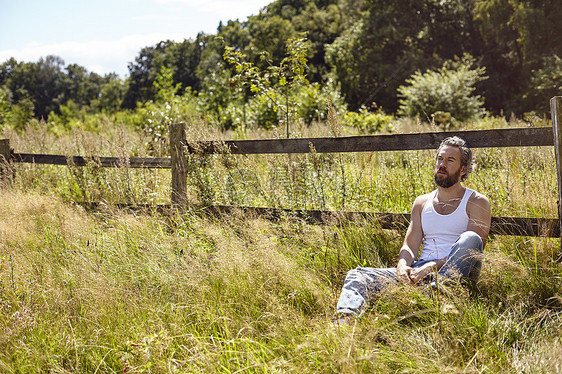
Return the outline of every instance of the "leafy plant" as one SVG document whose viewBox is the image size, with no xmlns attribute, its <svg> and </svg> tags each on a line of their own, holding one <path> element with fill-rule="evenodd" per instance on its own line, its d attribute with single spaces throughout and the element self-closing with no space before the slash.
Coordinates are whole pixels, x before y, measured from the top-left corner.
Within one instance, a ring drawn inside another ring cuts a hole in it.
<svg viewBox="0 0 562 374">
<path fill-rule="evenodd" d="M 181 84 L 174 84 L 171 70 L 166 67 L 162 67 L 157 79 L 154 83 L 154 87 L 157 91 L 156 97 L 157 101 L 150 101 L 137 107 L 135 124 L 143 129 L 151 138 L 150 146 L 153 155 L 158 156 L 167 154 L 168 150 L 168 127 L 170 123 L 179 122 L 187 122 L 196 111 L 196 104 L 190 89 L 186 90 L 182 96 L 175 95 L 181 89 Z"/>
<path fill-rule="evenodd" d="M 485 67 L 472 68 L 475 62 L 472 56 L 465 54 L 461 59 L 445 62 L 438 70 L 428 70 L 423 73 L 418 71 L 405 81 L 408 85 L 399 86 L 398 90 L 400 98 L 399 114 L 411 117 L 419 116 L 431 122 L 431 116 L 438 112 L 445 112 L 451 114 L 450 124 L 480 117 L 483 113 L 483 99 L 477 95 L 473 95 L 475 84 L 485 79 Z"/>
<path fill-rule="evenodd" d="M 385 114 L 380 108 L 375 112 L 368 111 L 365 107 L 361 107 L 359 112 L 346 112 L 342 120 L 343 125 L 349 127 L 356 129 L 361 133 L 366 134 L 373 134 L 382 130 L 392 130 L 391 123 L 393 119 L 393 116 Z"/>
<path fill-rule="evenodd" d="M 274 65 L 267 52 L 262 52 L 261 58 L 268 66 L 264 71 L 252 63 L 247 61 L 243 53 L 229 46 L 225 46 L 224 59 L 235 67 L 236 74 L 233 79 L 248 87 L 252 93 L 262 96 L 271 102 L 270 108 L 275 112 L 281 111 L 281 117 L 285 121 L 287 138 L 289 137 L 290 123 L 294 118 L 296 110 L 293 95 L 293 91 L 299 87 L 309 85 L 305 74 L 307 58 L 307 46 L 305 33 L 287 40 L 287 55 L 278 65 Z"/>
<path fill-rule="evenodd" d="M 541 68 L 534 71 L 531 79 L 532 85 L 531 91 L 525 95 L 525 99 L 531 101 L 534 105 L 533 107 L 545 113 L 550 112 L 549 102 L 550 98 L 562 94 L 562 58 L 555 54 L 554 55 L 543 58 L 543 65 Z"/>
<path fill-rule="evenodd" d="M 7 121 L 9 117 L 10 104 L 8 96 L 9 91 L 4 89 L 0 86 L 0 126 L 3 126 Z"/>
</svg>

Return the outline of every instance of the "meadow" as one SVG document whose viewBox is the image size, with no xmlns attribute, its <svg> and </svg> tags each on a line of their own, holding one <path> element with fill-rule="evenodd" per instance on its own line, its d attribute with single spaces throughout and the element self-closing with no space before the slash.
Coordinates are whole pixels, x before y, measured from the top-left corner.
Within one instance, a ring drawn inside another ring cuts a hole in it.
<svg viewBox="0 0 562 374">
<path fill-rule="evenodd" d="M 374 220 L 339 225 L 312 225 L 288 214 L 277 221 L 238 212 L 220 216 L 207 214 L 207 207 L 214 204 L 244 205 L 298 209 L 354 210 L 380 212 L 408 212 L 415 197 L 432 189 L 433 151 L 257 156 L 213 155 L 189 155 L 189 209 L 185 212 L 118 209 L 116 203 L 169 204 L 170 170 L 136 170 L 127 167 L 126 157 L 154 155 L 156 147 L 147 134 L 109 120 L 97 132 L 75 128 L 63 134 L 53 133 L 47 123 L 35 121 L 22 132 L 4 131 L 16 152 L 123 157 L 121 168 L 17 165 L 14 187 L 0 191 L 0 372 L 15 373 L 51 372 L 56 373 L 250 373 L 463 372 L 548 373 L 562 370 L 562 268 L 556 261 L 560 253 L 560 239 L 493 235 L 488 240 L 480 282 L 473 289 L 457 288 L 452 294 L 428 296 L 416 287 L 402 286 L 382 294 L 353 326 L 338 327 L 331 322 L 346 271 L 356 266 L 394 266 L 404 232 L 381 229 Z M 480 149 L 475 151 L 476 169 L 465 184 L 489 196 L 493 216 L 557 217 L 557 188 L 554 153 L 550 148 Z M 276 137 L 275 131 L 216 132 L 197 119 L 188 124 L 188 140 Z M 336 122 L 295 128 L 292 136 L 336 136 L 352 134 Z M 487 117 L 464 128 L 475 129 L 527 126 L 523 121 Z M 409 119 L 396 119 L 391 126 L 394 132 L 436 131 L 432 125 Z M 98 209 L 86 210 L 81 202 L 102 202 Z"/>
</svg>

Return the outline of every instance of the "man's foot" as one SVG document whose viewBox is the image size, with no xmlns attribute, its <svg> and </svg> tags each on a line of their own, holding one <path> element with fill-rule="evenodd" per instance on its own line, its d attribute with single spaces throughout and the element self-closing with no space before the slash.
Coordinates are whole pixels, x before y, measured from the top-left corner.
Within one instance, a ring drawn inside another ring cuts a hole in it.
<svg viewBox="0 0 562 374">
<path fill-rule="evenodd" d="M 356 319 L 354 315 L 340 315 L 340 318 L 333 321 L 333 325 L 337 327 L 342 326 L 351 326 L 355 324 L 356 323 Z"/>
<path fill-rule="evenodd" d="M 435 281 L 431 281 L 426 287 L 427 292 L 425 296 L 433 296 L 437 294 L 439 294 L 449 296 L 453 296 L 453 291 L 452 293 L 451 288 L 453 285 L 452 281 L 446 280 L 445 281 L 441 281 L 439 282 Z"/>
</svg>

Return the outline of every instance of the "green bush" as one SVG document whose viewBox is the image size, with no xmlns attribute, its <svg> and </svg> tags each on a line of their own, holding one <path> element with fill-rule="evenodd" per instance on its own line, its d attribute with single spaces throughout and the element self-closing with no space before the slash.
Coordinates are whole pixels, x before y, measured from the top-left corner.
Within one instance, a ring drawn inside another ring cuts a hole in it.
<svg viewBox="0 0 562 374">
<path fill-rule="evenodd" d="M 17 131 L 23 131 L 26 125 L 34 116 L 34 105 L 31 99 L 27 98 L 28 97 L 22 99 L 17 103 L 12 103 L 12 93 L 5 87 L 0 87 L 0 131 L 5 127 L 10 127 Z"/>
<path fill-rule="evenodd" d="M 391 123 L 393 116 L 385 114 L 381 109 L 375 112 L 369 112 L 366 108 L 362 107 L 359 112 L 348 112 L 343 116 L 342 123 L 345 126 L 357 129 L 361 133 L 372 134 L 383 130 L 392 131 Z"/>
<path fill-rule="evenodd" d="M 327 121 L 327 102 L 330 101 L 337 111 L 345 110 L 346 106 L 339 92 L 339 90 L 332 82 L 328 82 L 322 86 L 318 83 L 313 83 L 309 85 L 303 86 L 297 89 L 294 99 L 298 118 L 303 120 L 306 125 L 309 126 L 316 121 Z"/>
<path fill-rule="evenodd" d="M 281 111 L 277 103 L 282 99 L 281 95 L 273 91 L 266 92 L 268 93 L 255 96 L 250 99 L 248 105 L 250 116 L 250 124 L 257 128 L 258 127 L 266 129 L 271 129 L 278 126 L 281 121 L 282 117 L 285 113 Z"/>
<path fill-rule="evenodd" d="M 562 58 L 556 55 L 552 55 L 543 59 L 543 64 L 541 68 L 534 71 L 531 78 L 532 88 L 530 92 L 526 94 L 524 98 L 527 102 L 532 103 L 532 107 L 543 113 L 547 113 L 550 111 L 549 102 L 550 98 L 562 94 Z"/>
<path fill-rule="evenodd" d="M 222 129 L 234 129 L 242 126 L 269 129 L 276 127 L 285 122 L 286 110 L 285 106 L 282 107 L 278 104 L 284 102 L 285 98 L 279 93 L 272 90 L 250 97 L 246 104 L 241 100 L 232 100 L 218 110 L 212 118 L 207 112 L 207 117 L 210 123 L 218 124 Z M 330 85 L 322 85 L 315 83 L 295 88 L 292 93 L 289 108 L 291 119 L 297 118 L 310 126 L 314 121 L 327 121 L 327 111 L 326 102 L 331 101 L 338 111 L 345 110 L 345 104 L 337 90 Z M 211 106 L 206 100 L 210 97 L 199 95 L 201 106 Z"/>
<path fill-rule="evenodd" d="M 400 98 L 399 114 L 411 117 L 420 116 L 429 120 L 438 112 L 450 114 L 451 123 L 480 117 L 483 113 L 483 99 L 477 95 L 473 95 L 475 84 L 487 78 L 484 75 L 485 67 L 473 68 L 474 58 L 469 55 L 464 55 L 462 59 L 445 62 L 442 67 L 435 71 L 428 70 L 423 74 L 418 71 L 406 80 L 407 85 L 400 86 L 398 90 Z"/>
</svg>

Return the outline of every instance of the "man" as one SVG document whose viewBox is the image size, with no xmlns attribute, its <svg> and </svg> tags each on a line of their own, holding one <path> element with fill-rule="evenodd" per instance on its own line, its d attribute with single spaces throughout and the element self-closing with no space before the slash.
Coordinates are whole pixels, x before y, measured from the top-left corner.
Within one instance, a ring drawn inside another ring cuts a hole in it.
<svg viewBox="0 0 562 374">
<path fill-rule="evenodd" d="M 445 280 L 449 282 L 464 281 L 476 281 L 480 271 L 482 254 L 491 225 L 491 213 L 489 200 L 481 194 L 460 185 L 472 170 L 472 153 L 462 138 L 450 137 L 443 140 L 438 149 L 434 177 L 437 189 L 427 194 L 417 197 L 412 208 L 410 224 L 406 233 L 396 268 L 367 268 L 359 267 L 348 272 L 337 306 L 337 313 L 343 317 L 341 321 L 350 316 L 361 317 L 372 295 L 390 284 L 406 283 L 417 284 L 425 280 L 434 288 L 438 288 Z M 418 258 L 420 245 L 422 249 Z"/>
</svg>

